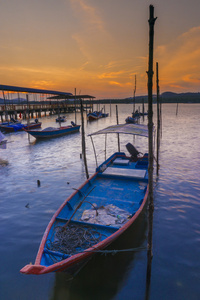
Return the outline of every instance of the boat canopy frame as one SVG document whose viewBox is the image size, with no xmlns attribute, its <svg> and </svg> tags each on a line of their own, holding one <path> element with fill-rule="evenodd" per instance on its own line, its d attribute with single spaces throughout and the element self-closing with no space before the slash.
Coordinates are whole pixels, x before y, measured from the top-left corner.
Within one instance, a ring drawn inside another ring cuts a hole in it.
<svg viewBox="0 0 200 300">
<path fill-rule="evenodd" d="M 88 135 L 89 136 L 90 136 L 94 152 L 96 164 L 96 167 L 98 167 L 98 164 L 96 152 L 93 139 L 92 137 L 96 135 L 103 134 L 105 134 L 105 161 L 106 159 L 106 148 L 107 134 L 115 133 L 116 134 L 126 134 L 137 135 L 149 138 L 148 130 L 148 126 L 147 125 L 139 124 L 134 124 L 130 123 L 132 124 L 122 124 L 112 125 L 110 126 L 95 132 Z M 153 132 L 155 137 L 155 135 L 155 127 L 153 127 Z M 155 138 L 154 137 L 154 142 L 155 140 Z"/>
</svg>

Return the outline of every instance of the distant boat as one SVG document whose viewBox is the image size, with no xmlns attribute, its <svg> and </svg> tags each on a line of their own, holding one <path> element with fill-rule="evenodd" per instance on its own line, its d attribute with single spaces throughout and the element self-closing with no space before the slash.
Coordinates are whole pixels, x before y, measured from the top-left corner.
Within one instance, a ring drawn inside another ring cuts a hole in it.
<svg viewBox="0 0 200 300">
<path fill-rule="evenodd" d="M 109 115 L 109 113 L 102 113 L 102 118 L 108 117 Z"/>
<path fill-rule="evenodd" d="M 126 118 L 125 121 L 127 124 L 133 123 L 134 124 L 138 122 L 139 117 L 130 117 L 130 116 Z"/>
<path fill-rule="evenodd" d="M 90 121 L 96 120 L 102 118 L 108 117 L 109 114 L 107 113 L 102 113 L 102 111 L 96 111 L 92 112 L 89 112 L 87 115 L 87 119 Z"/>
<path fill-rule="evenodd" d="M 129 144 L 128 150 L 131 156 L 127 156 L 122 152 L 117 152 L 103 162 L 96 170 L 96 172 L 68 197 L 53 216 L 48 225 L 42 239 L 34 265 L 31 263 L 23 267 L 20 272 L 26 274 L 33 274 L 38 275 L 53 272 L 61 272 L 72 273 L 90 259 L 94 254 L 102 251 L 119 237 L 136 221 L 143 210 L 147 201 L 148 193 L 148 155 L 147 153 L 139 157 L 139 153 L 132 144 Z M 147 127 L 143 125 L 126 124 L 111 126 L 92 134 L 93 135 L 115 133 L 135 134 L 137 135 L 148 136 L 148 131 Z"/>
<path fill-rule="evenodd" d="M 56 118 L 56 122 L 66 122 L 66 116 L 61 116 L 63 117 L 59 116 L 61 117 Z"/>
<path fill-rule="evenodd" d="M 48 127 L 42 130 L 30 130 L 24 129 L 24 130 L 35 138 L 38 139 L 43 139 L 54 138 L 62 136 L 69 134 L 71 134 L 79 131 L 80 127 L 80 125 L 78 125 L 74 124 L 74 125 L 65 126 L 57 128 L 52 127 Z"/>
<path fill-rule="evenodd" d="M 28 124 L 23 124 L 19 122 L 5 122 L 8 123 L 4 125 L 4 123 L 0 124 L 0 130 L 6 133 L 12 132 L 21 131 L 24 129 L 33 129 L 41 127 L 42 122 L 38 122 L 38 118 L 37 120 L 36 118 L 34 122 L 26 123 Z"/>
</svg>

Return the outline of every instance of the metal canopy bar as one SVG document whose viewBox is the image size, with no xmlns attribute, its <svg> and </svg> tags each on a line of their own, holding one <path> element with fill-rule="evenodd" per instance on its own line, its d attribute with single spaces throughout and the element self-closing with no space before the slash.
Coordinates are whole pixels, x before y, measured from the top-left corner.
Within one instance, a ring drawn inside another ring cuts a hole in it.
<svg viewBox="0 0 200 300">
<path fill-rule="evenodd" d="M 110 126 L 106 128 L 90 134 L 89 136 L 93 136 L 94 135 L 111 133 L 126 134 L 138 135 L 146 137 L 148 137 L 148 128 L 146 125 L 134 124 L 118 124 L 120 125 L 116 125 Z"/>
<path fill-rule="evenodd" d="M 28 88 L 12 86 L 4 85 L 0 85 L 0 90 L 3 91 L 20 92 L 34 93 L 43 94 L 50 94 L 59 95 L 70 96 L 73 94 L 69 93 L 56 91 L 50 90 L 36 89 L 32 88 Z"/>
</svg>

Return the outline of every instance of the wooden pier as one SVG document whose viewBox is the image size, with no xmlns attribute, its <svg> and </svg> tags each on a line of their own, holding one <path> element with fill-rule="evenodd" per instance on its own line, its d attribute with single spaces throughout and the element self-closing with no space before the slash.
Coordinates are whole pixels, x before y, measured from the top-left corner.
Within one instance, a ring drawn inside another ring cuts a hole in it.
<svg viewBox="0 0 200 300">
<path fill-rule="evenodd" d="M 17 120 L 18 119 L 39 118 L 43 116 L 46 116 L 60 113 L 61 114 L 71 113 L 76 111 L 80 111 L 81 108 L 79 103 L 73 104 L 75 103 L 66 103 L 64 102 L 54 103 L 47 101 L 49 102 L 37 103 L 28 103 L 28 105 L 24 103 L 22 104 L 6 104 L 6 107 L 4 104 L 0 104 L 0 118 L 1 122 L 4 122 L 5 120 L 13 118 Z M 89 110 L 89 109 L 93 110 L 93 104 L 85 104 L 84 106 L 84 110 Z"/>
</svg>

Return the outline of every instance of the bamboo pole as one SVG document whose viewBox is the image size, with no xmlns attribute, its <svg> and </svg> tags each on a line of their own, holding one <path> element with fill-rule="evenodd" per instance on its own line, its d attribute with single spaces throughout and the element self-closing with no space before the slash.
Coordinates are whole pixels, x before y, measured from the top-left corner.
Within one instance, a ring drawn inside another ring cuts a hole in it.
<svg viewBox="0 0 200 300">
<path fill-rule="evenodd" d="M 83 110 L 83 106 L 82 99 L 80 99 L 81 111 L 81 118 L 82 126 L 81 124 L 82 132 L 82 156 L 83 154 L 85 168 L 87 180 L 89 177 L 88 168 L 87 166 L 86 151 L 85 139 L 84 124 Z"/>
<path fill-rule="evenodd" d="M 2 91 L 4 100 L 5 110 L 5 119 L 8 123 L 9 125 L 8 116 L 7 108 L 6 101 L 4 91 Z"/>
<path fill-rule="evenodd" d="M 160 93 L 159 86 L 159 82 L 158 65 L 158 61 L 156 64 L 156 75 L 157 81 L 156 79 L 157 85 L 157 161 L 156 159 L 157 167 L 157 177 L 159 173 L 159 156 L 160 140 L 160 111 L 159 107 L 160 103 L 159 98 Z"/>
<path fill-rule="evenodd" d="M 154 18 L 154 9 L 153 5 L 150 5 L 149 8 L 149 21 L 148 19 L 149 25 L 149 54 L 148 73 L 147 71 L 148 77 L 148 121 L 149 143 L 149 164 L 148 168 L 149 184 L 149 208 L 148 213 L 149 211 L 148 226 L 148 234 L 147 257 L 147 275 L 146 279 L 147 287 L 147 295 L 149 290 L 150 285 L 151 273 L 151 263 L 153 255 L 152 252 L 152 242 L 153 220 L 153 212 L 154 208 L 153 199 L 153 111 L 152 107 L 153 99 L 152 93 L 153 85 L 153 52 L 154 30 L 154 25 L 156 18 Z"/>
<path fill-rule="evenodd" d="M 135 100 L 136 86 L 136 74 L 135 76 L 135 86 L 133 94 L 134 95 L 133 102 L 133 115 L 135 112 Z"/>
<path fill-rule="evenodd" d="M 117 126 L 119 124 L 118 117 L 118 107 L 116 104 L 116 116 Z M 117 133 L 118 141 L 118 152 L 120 152 L 120 144 L 119 133 Z"/>
<path fill-rule="evenodd" d="M 76 87 L 75 89 L 75 125 L 77 121 L 76 118 Z"/>
<path fill-rule="evenodd" d="M 177 101 L 176 112 L 176 117 L 178 114 L 178 103 Z"/>
<path fill-rule="evenodd" d="M 28 128 L 29 131 L 29 125 L 30 121 L 29 116 L 29 103 L 28 94 L 26 94 L 27 104 L 27 108 L 28 118 L 27 122 Z M 30 144 L 30 136 L 28 133 L 28 139 Z"/>
<path fill-rule="evenodd" d="M 160 139 L 162 136 L 162 99 L 160 96 L 160 114 L 159 112 L 160 118 Z"/>
</svg>

